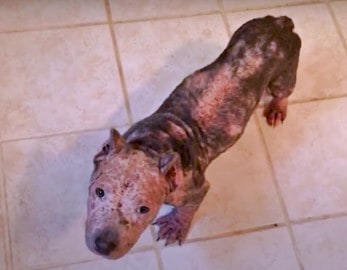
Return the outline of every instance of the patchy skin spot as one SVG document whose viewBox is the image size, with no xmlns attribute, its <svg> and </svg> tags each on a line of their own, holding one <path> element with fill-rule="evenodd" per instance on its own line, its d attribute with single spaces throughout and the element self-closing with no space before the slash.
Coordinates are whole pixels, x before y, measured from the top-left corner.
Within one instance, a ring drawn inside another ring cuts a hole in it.
<svg viewBox="0 0 347 270">
<path fill-rule="evenodd" d="M 215 122 L 216 118 L 219 117 L 217 112 L 221 105 L 225 103 L 226 95 L 228 95 L 233 88 L 237 85 L 237 80 L 231 78 L 230 65 L 224 64 L 216 73 L 214 77 L 210 79 L 209 83 L 206 86 L 204 93 L 198 101 L 196 108 L 192 108 L 192 113 L 193 117 L 200 125 L 201 129 L 207 130 L 211 123 Z"/>
<path fill-rule="evenodd" d="M 269 44 L 268 48 L 269 52 L 270 53 L 274 54 L 276 52 L 277 48 L 278 47 L 276 42 L 275 41 L 271 41 Z"/>
<path fill-rule="evenodd" d="M 239 64 L 236 69 L 235 76 L 236 76 L 240 79 L 244 79 L 249 77 L 256 73 L 260 69 L 262 64 L 264 63 L 263 56 L 261 50 L 258 49 L 260 48 L 253 48 L 251 49 L 246 49 L 243 59 L 239 61 Z"/>
<path fill-rule="evenodd" d="M 284 59 L 285 57 L 285 55 L 283 51 L 279 51 L 279 57 L 280 59 Z"/>
<path fill-rule="evenodd" d="M 195 72 L 193 76 L 188 77 L 185 82 L 185 86 L 188 88 L 192 88 L 201 89 L 205 88 L 210 78 L 208 72 L 198 71 L 196 72 Z"/>
<path fill-rule="evenodd" d="M 241 58 L 245 52 L 245 47 L 246 45 L 245 40 L 242 39 L 238 41 L 230 48 L 231 54 L 233 57 L 234 58 Z"/>
</svg>

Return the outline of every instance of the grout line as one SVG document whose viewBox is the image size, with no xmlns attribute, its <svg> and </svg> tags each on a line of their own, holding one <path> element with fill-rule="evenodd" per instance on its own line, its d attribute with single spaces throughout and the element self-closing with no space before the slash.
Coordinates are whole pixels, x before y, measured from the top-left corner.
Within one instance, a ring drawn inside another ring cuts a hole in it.
<svg viewBox="0 0 347 270">
<path fill-rule="evenodd" d="M 154 244 L 150 244 L 152 245 L 147 245 L 140 247 L 136 248 L 128 253 L 129 254 L 136 254 L 138 253 L 150 251 L 155 249 L 155 248 Z"/>
<path fill-rule="evenodd" d="M 112 17 L 111 10 L 109 2 L 109 0 L 104 0 L 104 3 L 107 16 L 107 19 L 112 40 L 115 58 L 117 65 L 120 80 L 126 109 L 127 113 L 128 120 L 128 124 L 132 124 L 133 122 L 131 109 L 130 102 L 126 85 L 125 76 L 124 78 L 124 73 L 121 62 L 119 49 L 115 33 L 114 26 L 112 22 Z"/>
<path fill-rule="evenodd" d="M 303 6 L 315 4 L 322 4 L 326 2 L 323 0 L 314 0 L 312 1 L 307 2 L 303 1 L 300 1 L 283 4 L 277 4 L 266 6 L 268 5 L 256 7 L 252 8 L 252 7 L 239 8 L 233 9 L 225 9 L 225 12 L 228 13 L 234 13 L 241 12 L 254 11 L 271 9 L 282 8 L 297 6 Z"/>
<path fill-rule="evenodd" d="M 281 4 L 257 7 L 253 8 L 252 7 L 248 7 L 237 9 L 225 9 L 222 0 L 216 0 L 220 10 L 215 10 L 197 13 L 187 14 L 169 15 L 165 16 L 139 17 L 141 18 L 132 19 L 116 20 L 118 19 L 113 20 L 113 23 L 121 24 L 126 23 L 131 23 L 151 21 L 165 20 L 185 18 L 201 16 L 210 15 L 217 15 L 223 13 L 227 14 L 225 13 L 243 12 L 255 10 L 262 10 L 278 8 L 282 7 L 301 6 L 305 5 L 318 4 L 325 3 L 325 0 L 313 0 L 309 2 L 302 1 L 298 1 L 293 3 Z"/>
<path fill-rule="evenodd" d="M 210 11 L 198 13 L 173 15 L 161 16 L 145 17 L 134 19 L 116 20 L 118 19 L 113 20 L 113 23 L 119 24 L 132 23 L 144 22 L 153 21 L 167 20 L 178 19 L 188 18 L 195 17 L 210 15 L 218 15 L 220 12 L 217 10 L 213 10 L 215 11 Z"/>
<path fill-rule="evenodd" d="M 291 3 L 274 5 L 267 5 L 259 7 L 254 8 L 250 7 L 231 9 L 224 9 L 223 5 L 222 0 L 216 0 L 219 6 L 220 6 L 219 11 L 215 10 L 197 13 L 187 14 L 160 16 L 146 17 L 134 19 L 116 20 L 118 19 L 112 20 L 111 12 L 108 0 L 104 0 L 105 5 L 107 13 L 108 21 L 101 21 L 81 23 L 76 23 L 46 26 L 36 26 L 19 29 L 0 30 L 0 34 L 11 33 L 39 31 L 76 28 L 101 25 L 114 24 L 112 23 L 121 24 L 126 23 L 141 22 L 163 20 L 185 18 L 201 16 L 208 15 L 217 15 L 221 13 L 231 13 L 252 11 L 278 8 L 285 7 L 298 6 L 316 4 L 322 4 L 324 3 L 329 4 L 330 1 L 318 0 L 313 0 L 309 2 L 299 1 Z"/>
<path fill-rule="evenodd" d="M 183 245 L 198 243 L 206 242 L 212 240 L 216 240 L 231 237 L 246 235 L 252 233 L 261 232 L 273 229 L 280 228 L 284 228 L 286 224 L 282 223 L 275 223 L 273 224 L 263 225 L 240 230 L 231 231 L 231 232 L 222 233 L 214 235 L 203 237 L 199 237 L 191 239 L 185 240 L 182 245 L 185 246 Z M 167 246 L 158 244 L 158 250 L 162 250 L 169 247 L 175 246 L 176 245 L 171 245 Z"/>
<path fill-rule="evenodd" d="M 254 117 L 256 121 L 256 125 L 260 136 L 262 141 L 266 156 L 266 160 L 271 170 L 272 180 L 276 190 L 277 196 L 278 197 L 284 218 L 285 224 L 287 228 L 293 248 L 297 262 L 299 266 L 299 269 L 304 270 L 304 268 L 300 258 L 300 254 L 298 249 L 297 244 L 288 212 L 287 208 L 285 204 L 276 174 L 271 157 L 270 152 L 267 146 L 264 134 L 263 134 L 258 116 L 254 113 Z"/>
<path fill-rule="evenodd" d="M 205 242 L 211 240 L 213 240 L 230 237 L 246 235 L 250 233 L 262 232 L 265 231 L 277 228 L 281 228 L 288 227 L 288 223 L 291 223 L 293 225 L 298 225 L 305 224 L 318 221 L 326 220 L 336 218 L 345 217 L 347 216 L 347 212 L 341 212 L 339 213 L 331 214 L 327 214 L 319 216 L 313 217 L 308 217 L 300 219 L 294 220 L 288 220 L 288 221 L 271 224 L 263 225 L 255 227 L 251 227 L 246 229 L 242 229 L 224 233 L 204 237 L 200 237 L 186 240 L 183 244 L 190 244 L 200 242 Z M 157 244 L 157 248 L 154 248 L 160 250 L 167 248 L 163 245 Z M 152 236 L 156 234 L 152 226 L 151 230 Z"/>
<path fill-rule="evenodd" d="M 31 27 L 20 29 L 4 30 L 0 30 L 0 34 L 20 33 L 24 32 L 28 32 L 47 31 L 51 30 L 70 29 L 82 27 L 98 26 L 103 25 L 107 25 L 107 22 L 91 22 L 89 23 L 83 23 L 55 25 L 42 27 Z"/>
<path fill-rule="evenodd" d="M 230 237 L 246 235 L 250 233 L 262 232 L 265 231 L 277 228 L 282 228 L 287 227 L 290 222 L 295 225 L 304 224 L 319 221 L 342 217 L 347 217 L 347 212 L 341 212 L 339 213 L 331 214 L 327 214 L 315 217 L 308 217 L 300 219 L 295 220 L 291 220 L 290 221 L 288 217 L 288 224 L 286 221 L 272 224 L 268 224 L 254 227 L 247 228 L 219 234 L 208 236 L 195 238 L 186 240 L 183 244 L 188 244 L 200 242 L 205 242 L 211 240 L 213 240 Z M 161 250 L 167 247 L 163 245 L 158 244 L 156 249 Z M 152 226 L 151 230 L 152 236 L 156 234 Z"/>
<path fill-rule="evenodd" d="M 278 8 L 285 7 L 299 6 L 317 4 L 329 4 L 331 1 L 317 0 L 313 0 L 309 2 L 299 1 L 291 3 L 274 5 L 267 5 L 254 8 L 250 7 L 231 9 L 225 9 L 223 6 L 222 0 L 216 0 L 219 6 L 219 10 L 208 11 L 199 13 L 173 15 L 161 16 L 146 17 L 134 19 L 116 20 L 118 19 L 112 20 L 111 11 L 108 0 L 104 0 L 108 21 L 101 21 L 81 23 L 76 23 L 56 25 L 46 26 L 37 26 L 19 29 L 0 30 L 0 34 L 11 33 L 25 32 L 40 31 L 62 29 L 67 29 L 92 26 L 112 24 L 121 24 L 126 23 L 141 22 L 163 20 L 185 18 L 201 16 L 208 15 L 217 15 L 223 13 L 231 13 L 252 11 Z"/>
<path fill-rule="evenodd" d="M 100 261 L 105 259 L 100 256 L 98 257 L 89 259 L 85 259 L 80 261 L 63 263 L 64 264 L 56 264 L 41 266 L 33 267 L 29 269 L 33 270 L 46 270 L 58 268 L 61 268 L 87 263 Z M 124 256 L 150 251 L 154 251 L 154 247 L 152 246 L 146 246 L 139 248 L 129 252 Z"/>
<path fill-rule="evenodd" d="M 309 98 L 298 100 L 291 101 L 291 99 L 289 99 L 288 104 L 288 106 L 304 104 L 317 102 L 321 102 L 333 100 L 347 98 L 347 92 L 346 94 L 334 95 L 326 97 L 318 98 Z M 263 102 L 259 103 L 256 109 L 264 109 L 266 106 L 268 102 L 264 101 L 266 102 Z"/>
<path fill-rule="evenodd" d="M 338 213 L 330 214 L 326 214 L 318 216 L 307 217 L 294 220 L 291 220 L 292 223 L 297 225 L 300 224 L 304 224 L 313 222 L 326 220 L 336 218 L 346 217 L 347 216 L 347 212 L 340 212 Z"/>
<path fill-rule="evenodd" d="M 4 197 L 2 201 L 3 202 L 2 209 L 3 209 L 5 214 L 3 218 L 2 222 L 4 226 L 4 239 L 3 244 L 5 252 L 5 264 L 8 269 L 9 270 L 13 269 L 13 260 L 12 249 L 11 238 L 9 222 L 9 214 L 7 200 L 6 181 L 4 168 L 5 168 L 4 156 L 3 151 L 3 143 L 0 143 L 0 162 L 2 166 L 1 165 L 2 185 L 3 193 Z"/>
<path fill-rule="evenodd" d="M 41 266 L 30 268 L 30 270 L 47 270 L 57 268 L 62 268 L 79 264 L 81 264 L 96 261 L 99 259 L 85 259 L 87 260 L 82 260 L 78 262 L 68 263 L 58 264 L 60 265 Z"/>
<path fill-rule="evenodd" d="M 210 240 L 214 240 L 224 238 L 245 235 L 251 233 L 261 232 L 276 228 L 280 228 L 285 227 L 285 223 L 273 223 L 275 224 L 264 225 L 256 227 L 246 228 L 248 229 L 236 230 L 231 232 L 223 233 L 205 237 L 201 237 L 187 240 L 183 243 L 189 244 L 199 242 L 205 242 Z"/>
<path fill-rule="evenodd" d="M 104 3 L 107 15 L 108 22 L 112 39 L 114 51 L 115 56 L 119 73 L 121 84 L 125 101 L 125 107 L 126 107 L 129 124 L 129 125 L 133 123 L 133 121 L 130 103 L 129 97 L 127 89 L 126 84 L 123 68 L 122 69 L 120 54 L 118 45 L 114 28 L 115 28 L 114 23 L 112 20 L 112 15 L 109 0 L 104 0 Z M 159 270 L 163 270 L 163 263 L 161 258 L 160 253 L 156 244 L 153 245 L 153 246 Z M 154 240 L 154 235 L 153 228 L 151 228 L 151 232 L 152 240 Z"/>
<path fill-rule="evenodd" d="M 49 134 L 37 135 L 26 137 L 20 137 L 12 139 L 6 139 L 1 141 L 1 143 L 8 143 L 27 140 L 39 139 L 55 137 L 62 136 L 75 135 L 83 133 L 94 132 L 101 131 L 105 131 L 110 129 L 110 125 L 106 127 L 97 128 L 91 129 L 87 129 L 68 131 L 64 132 L 60 132 Z M 130 127 L 129 126 L 128 124 L 126 124 L 122 125 L 116 126 L 117 129 L 126 128 Z"/>
<path fill-rule="evenodd" d="M 220 13 L 224 24 L 228 35 L 229 40 L 230 39 L 232 35 L 229 24 L 227 18 L 226 14 L 222 0 L 216 0 L 219 7 Z"/>
<path fill-rule="evenodd" d="M 156 246 L 154 250 L 157 262 L 158 269 L 160 270 L 164 270 L 163 260 L 162 259 L 160 249 L 157 247 Z"/>
<path fill-rule="evenodd" d="M 153 242 L 154 241 L 155 241 L 154 248 L 157 261 L 158 269 L 160 270 L 164 270 L 164 268 L 163 261 L 161 256 L 160 247 L 155 239 L 156 239 L 156 235 L 157 235 L 155 231 L 154 226 L 150 225 L 150 229 Z"/>
<path fill-rule="evenodd" d="M 99 22 L 82 23 L 70 24 L 55 25 L 38 27 L 31 27 L 19 29 L 0 30 L 0 34 L 20 33 L 25 32 L 48 31 L 48 30 L 71 29 L 75 28 L 84 27 L 103 25 L 107 25 L 111 22 L 111 24 L 120 24 L 131 23 L 151 21 L 168 20 L 174 19 L 185 18 L 195 17 L 207 15 L 214 15 L 219 14 L 219 11 L 212 11 L 208 12 L 183 15 L 162 16 L 143 18 L 124 20 L 112 20 L 112 15 L 110 18 L 110 22 L 108 20 L 104 22 L 103 21 Z M 108 18 L 108 12 L 107 15 Z"/>
<path fill-rule="evenodd" d="M 327 96 L 329 97 L 315 98 L 310 98 L 294 101 L 289 101 L 289 105 L 301 104 L 315 102 L 322 101 L 326 101 L 338 99 L 343 98 L 347 98 L 347 93 L 345 94 L 335 95 Z"/>
<path fill-rule="evenodd" d="M 277 223 L 248 228 L 225 233 L 218 234 L 210 236 L 191 239 L 186 240 L 183 244 L 191 244 L 205 242 L 212 240 L 216 240 L 229 237 L 239 236 L 246 235 L 252 233 L 261 232 L 273 229 L 286 227 L 286 223 L 279 222 L 281 223 Z M 156 257 L 159 270 L 163 270 L 163 264 L 161 256 L 161 250 L 168 247 L 155 243 L 153 245 L 149 245 L 138 248 L 128 253 L 128 255 L 151 251 L 155 252 Z M 314 217 L 309 217 L 292 221 L 293 224 L 298 225 L 309 223 L 316 221 L 326 220 L 332 218 L 336 218 L 343 217 L 347 216 L 347 212 L 343 212 L 330 215 L 325 215 Z M 60 267 L 64 267 L 68 266 L 81 264 L 95 261 L 102 260 L 101 258 L 97 258 L 93 259 L 88 259 L 76 262 L 68 263 L 57 265 L 35 267 L 31 270 L 48 270 L 52 268 Z M 153 240 L 155 237 L 155 231 L 153 225 L 150 228 Z"/>
<path fill-rule="evenodd" d="M 347 52 L 347 41 L 344 36 L 341 29 L 342 28 L 339 24 L 330 2 L 326 2 L 326 5 L 329 11 L 331 18 L 332 16 L 333 23 L 340 39 L 344 48 L 345 52 Z"/>
</svg>

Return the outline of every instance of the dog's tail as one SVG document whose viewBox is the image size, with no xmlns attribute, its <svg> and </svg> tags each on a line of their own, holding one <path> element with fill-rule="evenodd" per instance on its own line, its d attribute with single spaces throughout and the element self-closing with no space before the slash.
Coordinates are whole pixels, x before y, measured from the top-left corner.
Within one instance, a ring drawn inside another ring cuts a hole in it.
<svg viewBox="0 0 347 270">
<path fill-rule="evenodd" d="M 291 18 L 290 18 L 286 16 L 280 16 L 275 19 L 276 24 L 280 26 L 282 29 L 292 31 L 294 28 L 294 24 Z"/>
</svg>

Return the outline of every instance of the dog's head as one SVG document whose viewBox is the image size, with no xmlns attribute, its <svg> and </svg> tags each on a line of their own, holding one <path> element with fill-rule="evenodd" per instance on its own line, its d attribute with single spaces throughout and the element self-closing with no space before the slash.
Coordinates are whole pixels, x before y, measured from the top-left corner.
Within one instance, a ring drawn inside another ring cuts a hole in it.
<svg viewBox="0 0 347 270">
<path fill-rule="evenodd" d="M 176 172 L 178 161 L 177 155 L 170 153 L 155 157 L 127 144 L 119 133 L 112 128 L 110 137 L 103 146 L 101 150 L 94 158 L 94 170 L 92 174 L 89 190 L 87 219 L 86 224 L 86 242 L 89 249 L 96 254 L 104 256 L 110 259 L 116 259 L 124 255 L 136 242 L 147 226 L 153 221 L 171 188 L 170 182 L 176 177 Z"/>
</svg>

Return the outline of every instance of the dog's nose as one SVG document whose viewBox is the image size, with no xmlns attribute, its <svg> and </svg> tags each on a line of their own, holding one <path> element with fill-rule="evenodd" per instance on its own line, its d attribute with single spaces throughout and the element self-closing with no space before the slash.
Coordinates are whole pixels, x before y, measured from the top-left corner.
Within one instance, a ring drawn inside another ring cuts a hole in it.
<svg viewBox="0 0 347 270">
<path fill-rule="evenodd" d="M 94 244 L 95 242 L 95 249 L 99 254 L 104 255 L 109 255 L 109 253 L 116 249 L 119 239 L 117 231 L 105 230 L 100 233 L 99 233 L 95 239 Z"/>
</svg>

